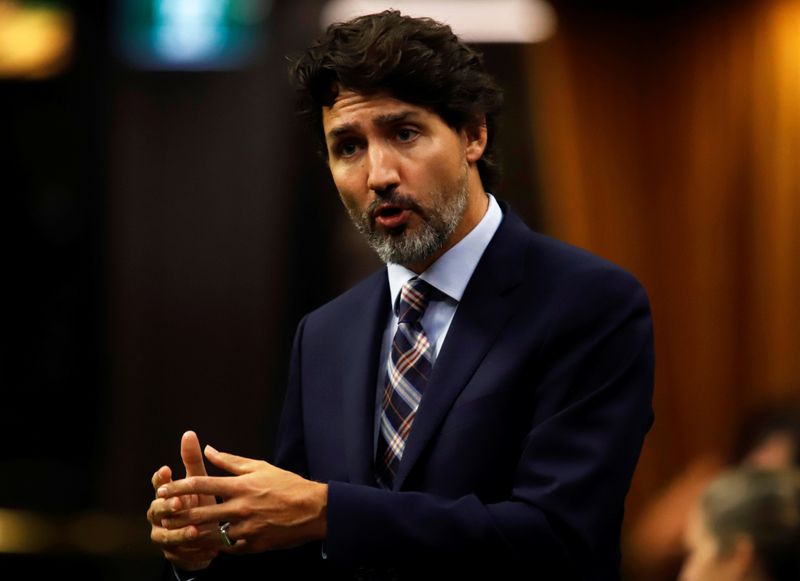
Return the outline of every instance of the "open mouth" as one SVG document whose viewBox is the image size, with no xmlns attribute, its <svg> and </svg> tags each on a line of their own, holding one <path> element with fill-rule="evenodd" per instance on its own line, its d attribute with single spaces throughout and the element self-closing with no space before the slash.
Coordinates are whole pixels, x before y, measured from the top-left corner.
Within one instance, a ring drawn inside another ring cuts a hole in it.
<svg viewBox="0 0 800 581">
<path fill-rule="evenodd" d="M 397 206 L 385 205 L 380 207 L 376 210 L 374 214 L 376 218 L 391 217 L 400 214 L 404 209 Z"/>
<path fill-rule="evenodd" d="M 385 204 L 377 208 L 373 213 L 376 223 L 385 228 L 396 228 L 404 224 L 410 211 L 399 206 L 389 204 Z"/>
</svg>

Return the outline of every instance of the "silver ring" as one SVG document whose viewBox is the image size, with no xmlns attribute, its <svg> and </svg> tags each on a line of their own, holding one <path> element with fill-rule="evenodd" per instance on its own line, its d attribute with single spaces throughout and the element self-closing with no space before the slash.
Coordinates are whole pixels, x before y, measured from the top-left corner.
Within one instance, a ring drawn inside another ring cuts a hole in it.
<svg viewBox="0 0 800 581">
<path fill-rule="evenodd" d="M 225 522 L 219 526 L 219 533 L 221 538 L 224 545 L 228 547 L 232 547 L 235 543 L 228 535 L 228 530 L 231 522 Z"/>
</svg>

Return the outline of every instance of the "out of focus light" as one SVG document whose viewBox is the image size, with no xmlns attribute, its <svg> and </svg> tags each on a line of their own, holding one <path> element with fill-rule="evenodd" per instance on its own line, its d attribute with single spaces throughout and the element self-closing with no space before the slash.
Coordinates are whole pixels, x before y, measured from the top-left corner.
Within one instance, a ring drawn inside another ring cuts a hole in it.
<svg viewBox="0 0 800 581">
<path fill-rule="evenodd" d="M 155 2 L 154 47 L 157 53 L 167 61 L 182 62 L 205 59 L 219 53 L 228 38 L 229 32 L 225 20 L 225 10 L 227 2 L 218 0 L 159 0 Z"/>
<path fill-rule="evenodd" d="M 56 537 L 55 528 L 44 519 L 34 513 L 4 509 L 0 509 L 0 553 L 15 553 L 20 554 L 40 552 L 52 544 Z"/>
<path fill-rule="evenodd" d="M 0 0 L 0 77 L 7 77 L 36 79 L 48 77 L 62 72 L 69 63 L 74 35 L 73 21 L 69 12 L 53 4 L 31 3 L 30 7 L 26 3 Z"/>
<path fill-rule="evenodd" d="M 152 69 L 222 69 L 239 67 L 251 60 L 261 47 L 264 34 L 264 24 L 272 8 L 272 0 L 121 0 L 119 39 L 123 58 L 135 66 Z"/>
<path fill-rule="evenodd" d="M 91 512 L 71 515 L 49 515 L 29 511 L 0 508 L 0 554 L 62 554 L 151 555 L 153 549 L 149 540 L 148 527 L 140 515 L 128 516 Z"/>
<path fill-rule="evenodd" d="M 552 6 L 543 0 L 336 0 L 330 0 L 323 9 L 321 16 L 321 26 L 325 28 L 332 23 L 346 21 L 356 16 L 378 12 L 389 9 L 395 9 L 409 16 L 430 18 L 450 25 L 454 32 L 464 41 L 478 43 L 534 43 L 543 41 L 553 35 L 556 29 L 556 16 Z"/>
</svg>

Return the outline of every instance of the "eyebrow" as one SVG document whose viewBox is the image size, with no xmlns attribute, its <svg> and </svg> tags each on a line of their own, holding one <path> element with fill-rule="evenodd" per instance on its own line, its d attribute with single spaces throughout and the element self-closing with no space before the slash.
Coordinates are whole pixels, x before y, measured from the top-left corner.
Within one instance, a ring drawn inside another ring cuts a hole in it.
<svg viewBox="0 0 800 581">
<path fill-rule="evenodd" d="M 418 115 L 414 110 L 403 110 L 402 111 L 380 115 L 372 119 L 372 124 L 379 127 L 384 127 L 403 122 Z M 354 123 L 346 123 L 332 129 L 327 134 L 328 140 L 334 140 L 342 136 L 350 133 L 354 131 L 358 128 L 358 124 Z"/>
</svg>

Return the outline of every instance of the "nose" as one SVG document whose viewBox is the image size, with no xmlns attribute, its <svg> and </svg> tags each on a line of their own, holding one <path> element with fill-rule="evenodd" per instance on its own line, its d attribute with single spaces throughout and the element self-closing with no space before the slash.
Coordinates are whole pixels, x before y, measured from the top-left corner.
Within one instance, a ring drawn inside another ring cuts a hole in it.
<svg viewBox="0 0 800 581">
<path fill-rule="evenodd" d="M 399 185 L 399 174 L 398 161 L 395 156 L 388 148 L 378 145 L 374 145 L 369 147 L 367 158 L 369 164 L 367 182 L 368 188 L 372 191 L 379 193 L 385 191 L 390 191 Z"/>
</svg>

